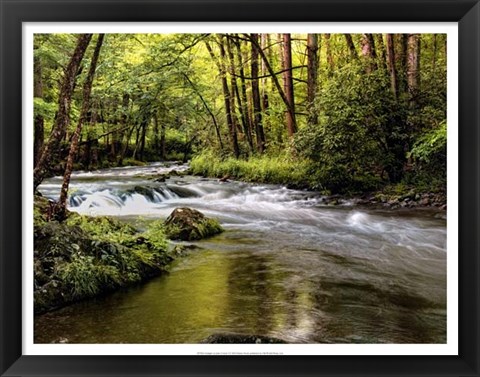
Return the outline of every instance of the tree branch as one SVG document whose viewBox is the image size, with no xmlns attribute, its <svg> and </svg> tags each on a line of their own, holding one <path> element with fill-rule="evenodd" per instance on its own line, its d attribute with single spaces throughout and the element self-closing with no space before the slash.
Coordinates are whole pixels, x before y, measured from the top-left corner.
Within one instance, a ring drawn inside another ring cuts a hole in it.
<svg viewBox="0 0 480 377">
<path fill-rule="evenodd" d="M 297 66 L 286 69 L 280 70 L 282 71 L 274 72 L 272 76 L 272 74 L 268 74 L 260 76 L 252 77 L 247 77 L 236 74 L 233 74 L 233 76 L 238 77 L 242 77 L 247 80 L 253 80 L 270 77 L 278 75 L 285 72 L 295 70 L 293 69 L 305 68 L 308 66 L 304 65 L 299 65 L 301 66 Z"/>
</svg>

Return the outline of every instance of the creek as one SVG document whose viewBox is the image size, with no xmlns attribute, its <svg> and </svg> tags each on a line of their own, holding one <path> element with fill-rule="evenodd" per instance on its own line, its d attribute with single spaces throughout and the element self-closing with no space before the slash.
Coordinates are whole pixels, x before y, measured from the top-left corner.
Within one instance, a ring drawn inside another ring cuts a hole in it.
<svg viewBox="0 0 480 377">
<path fill-rule="evenodd" d="M 146 222 L 165 218 L 177 207 L 191 207 L 219 220 L 226 232 L 209 239 L 186 243 L 195 245 L 188 255 L 175 261 L 169 273 L 141 285 L 105 296 L 81 302 L 35 318 L 35 343 L 66 342 L 73 343 L 197 343 L 215 333 L 255 334 L 275 337 L 293 343 L 446 343 L 446 221 L 430 211 L 415 210 L 393 211 L 362 208 L 346 201 L 343 205 L 326 205 L 320 193 L 292 190 L 276 185 L 257 184 L 173 175 L 164 182 L 156 182 L 153 178 L 165 173 L 188 169 L 186 165 L 154 163 L 143 167 L 114 168 L 91 172 L 78 172 L 72 175 L 69 209 L 85 215 L 110 215 L 142 227 Z M 38 190 L 44 195 L 57 200 L 61 182 L 60 176 L 45 180 Z"/>
</svg>

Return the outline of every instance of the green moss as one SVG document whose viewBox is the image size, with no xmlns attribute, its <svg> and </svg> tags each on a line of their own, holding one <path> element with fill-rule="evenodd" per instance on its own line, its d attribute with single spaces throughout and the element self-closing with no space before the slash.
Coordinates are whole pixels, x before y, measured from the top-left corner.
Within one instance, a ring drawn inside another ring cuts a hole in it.
<svg viewBox="0 0 480 377">
<path fill-rule="evenodd" d="M 198 240 L 215 235 L 223 231 L 223 229 L 218 221 L 214 219 L 206 217 L 200 211 L 187 207 L 177 208 L 168 216 L 163 225 L 163 228 L 167 237 L 173 240 L 182 240 L 187 241 Z"/>
<path fill-rule="evenodd" d="M 165 228 L 166 234 L 169 239 L 176 240 L 187 240 L 191 241 L 198 240 L 210 237 L 220 233 L 224 231 L 224 230 L 220 224 L 216 219 L 208 218 L 199 221 L 192 226 L 189 231 L 187 237 L 184 236 L 185 229 L 177 225 L 166 225 Z"/>
<path fill-rule="evenodd" d="M 45 224 L 49 217 L 49 213 L 51 210 L 51 205 L 48 199 L 42 196 L 38 195 L 34 195 L 34 226 L 37 226 Z"/>
<path fill-rule="evenodd" d="M 35 312 L 44 312 L 84 298 L 92 297 L 122 287 L 134 284 L 151 277 L 158 275 L 167 270 L 169 263 L 174 259 L 167 251 L 167 241 L 161 220 L 150 223 L 145 231 L 141 232 L 129 225 L 108 217 L 89 217 L 71 213 L 65 222 L 47 221 L 42 217 L 35 223 Z M 38 218 L 42 214 L 42 209 L 35 205 L 35 213 Z"/>
<path fill-rule="evenodd" d="M 208 218 L 203 222 L 198 225 L 197 233 L 200 239 L 205 238 L 210 236 L 218 234 L 224 231 L 220 224 L 216 219 Z"/>
</svg>

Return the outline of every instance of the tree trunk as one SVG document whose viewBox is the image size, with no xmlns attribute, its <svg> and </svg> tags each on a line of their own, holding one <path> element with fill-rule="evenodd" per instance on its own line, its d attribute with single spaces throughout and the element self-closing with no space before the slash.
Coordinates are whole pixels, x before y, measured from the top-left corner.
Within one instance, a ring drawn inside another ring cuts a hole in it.
<svg viewBox="0 0 480 377">
<path fill-rule="evenodd" d="M 252 130 L 251 113 L 248 106 L 248 100 L 246 86 L 245 78 L 245 74 L 243 66 L 243 61 L 242 57 L 240 41 L 238 39 L 234 42 L 235 44 L 237 53 L 237 57 L 239 68 L 240 79 L 241 87 L 241 101 L 239 100 L 243 109 L 242 112 L 245 118 L 245 134 L 247 138 L 248 143 L 252 152 L 254 151 L 253 141 L 252 136 Z"/>
<path fill-rule="evenodd" d="M 317 88 L 318 72 L 318 34 L 307 34 L 307 55 L 308 59 L 307 68 L 307 104 L 308 120 L 308 124 L 312 125 L 318 123 L 318 118 L 317 113 L 314 109 L 314 105 Z"/>
<path fill-rule="evenodd" d="M 136 136 L 135 137 L 135 144 L 134 149 L 132 155 L 132 159 L 136 160 L 137 158 L 137 154 L 139 145 L 140 137 L 140 131 L 142 126 L 142 122 L 135 127 Z M 143 120 L 142 121 L 143 123 Z"/>
<path fill-rule="evenodd" d="M 68 194 L 68 189 L 73 168 L 73 164 L 77 154 L 79 137 L 81 133 L 83 124 L 87 117 L 90 106 L 90 98 L 93 81 L 100 51 L 104 38 L 104 34 L 99 34 L 90 65 L 89 71 L 85 80 L 83 88 L 83 101 L 80 115 L 76 129 L 73 135 L 67 161 L 59 200 L 55 208 L 55 218 L 60 221 L 64 220 L 66 216 L 66 202 Z"/>
<path fill-rule="evenodd" d="M 283 42 L 284 64 L 284 85 L 285 93 L 287 100 L 289 104 L 286 114 L 287 133 L 290 138 L 293 137 L 296 131 L 295 105 L 294 100 L 294 89 L 293 84 L 292 65 L 291 42 L 291 34 L 283 34 Z"/>
<path fill-rule="evenodd" d="M 148 126 L 150 122 L 150 116 L 145 114 L 145 118 L 141 126 L 141 133 L 140 144 L 139 159 L 140 161 L 144 161 L 144 152 L 145 148 L 146 134 Z"/>
<path fill-rule="evenodd" d="M 111 134 L 111 138 L 112 142 L 111 144 L 109 160 L 114 161 L 116 160 L 116 156 L 120 150 L 121 146 L 120 147 L 121 141 L 120 134 L 117 129 L 116 125 L 121 124 L 122 120 L 121 118 L 119 119 L 117 115 L 118 113 L 119 100 L 116 96 L 110 101 L 111 105 L 110 114 L 114 114 L 110 116 L 110 120 L 109 124 L 113 125 L 114 129 Z"/>
<path fill-rule="evenodd" d="M 327 72 L 329 76 L 332 74 L 334 67 L 334 61 L 331 46 L 331 34 L 324 34 L 325 40 L 325 50 L 327 61 Z"/>
<path fill-rule="evenodd" d="M 420 88 L 420 34 L 408 34 L 408 51 L 407 74 L 407 79 L 408 87 L 412 105 L 415 105 L 416 101 L 416 97 Z"/>
<path fill-rule="evenodd" d="M 118 166 L 122 166 L 123 165 L 123 161 L 128 151 L 130 141 L 134 131 L 135 131 L 136 127 L 134 124 L 133 126 L 131 126 L 129 131 L 128 131 L 124 146 L 123 145 L 122 151 L 119 158 L 118 162 Z"/>
<path fill-rule="evenodd" d="M 44 147 L 41 155 L 34 169 L 34 191 L 36 190 L 48 172 L 52 158 L 58 155 L 61 140 L 64 138 L 70 119 L 70 115 L 69 117 L 72 96 L 76 78 L 79 67 L 93 34 L 80 34 L 77 40 L 76 47 L 72 55 L 65 71 L 63 80 L 59 95 L 57 116 L 51 134 L 47 143 Z"/>
<path fill-rule="evenodd" d="M 233 53 L 228 38 L 224 39 L 218 38 L 218 42 L 220 47 L 220 51 L 222 62 L 224 66 L 225 73 L 229 72 L 230 76 L 230 88 L 231 92 L 229 97 L 230 101 L 230 106 L 232 114 L 232 119 L 235 130 L 235 134 L 237 135 L 237 141 L 238 139 L 238 133 L 243 132 L 239 125 L 236 108 L 235 97 L 239 99 L 239 95 L 237 86 L 236 77 L 233 60 Z M 240 109 L 240 104 L 238 105 L 239 109 Z M 225 40 L 227 42 L 224 44 Z"/>
<path fill-rule="evenodd" d="M 258 73 L 259 69 L 258 65 L 258 61 L 260 49 L 258 43 L 258 34 L 251 34 L 251 39 L 252 43 L 251 48 L 251 64 L 252 86 L 253 115 L 255 131 L 256 131 L 257 149 L 259 153 L 263 153 L 265 149 L 265 138 L 262 121 L 262 112 L 260 95 Z"/>
<path fill-rule="evenodd" d="M 153 146 L 152 148 L 155 154 L 155 159 L 158 155 L 160 158 L 160 152 L 159 154 L 160 148 L 159 129 L 158 116 L 157 111 L 154 111 L 152 116 L 153 120 Z"/>
<path fill-rule="evenodd" d="M 270 64 L 270 63 L 265 54 L 258 44 L 258 34 L 252 34 L 250 35 L 246 35 L 247 39 L 248 37 L 252 43 L 252 49 L 254 45 L 264 62 L 266 67 L 269 72 L 276 87 L 283 101 L 287 108 L 287 111 L 293 115 L 292 118 L 295 119 L 295 111 L 294 106 L 292 106 L 280 84 L 276 75 Z M 258 77 L 258 66 L 257 64 L 256 74 L 252 71 L 252 78 Z M 253 70 L 253 56 L 252 58 L 252 68 Z M 291 71 L 291 68 L 287 70 Z"/>
<path fill-rule="evenodd" d="M 42 115 L 36 114 L 34 121 L 34 166 L 36 165 L 41 155 L 44 142 L 44 119 Z M 41 60 L 38 56 L 35 56 L 34 61 L 34 97 L 42 99 L 43 97 L 42 65 Z"/>
<path fill-rule="evenodd" d="M 362 46 L 362 55 L 368 60 L 367 69 L 367 73 L 370 73 L 377 69 L 377 65 L 376 58 L 377 58 L 374 39 L 372 34 L 362 34 L 361 44 Z"/>
<path fill-rule="evenodd" d="M 387 47 L 388 65 L 390 74 L 391 84 L 392 93 L 396 101 L 398 98 L 398 82 L 396 66 L 395 61 L 396 61 L 395 57 L 394 38 L 394 34 L 387 34 L 386 37 Z"/>
<path fill-rule="evenodd" d="M 268 108 L 268 82 L 267 71 L 264 60 L 260 60 L 260 74 L 262 77 L 259 83 L 260 92 L 260 96 L 262 100 L 263 112 L 265 114 Z M 264 51 L 266 50 L 269 44 L 268 40 L 269 38 L 269 34 L 262 33 L 264 34 L 260 34 L 260 48 Z M 267 107 L 264 106 L 267 104 Z M 268 50 L 271 51 L 271 49 Z M 269 59 L 271 61 L 273 60 Z"/>
<path fill-rule="evenodd" d="M 344 34 L 346 40 L 347 46 L 349 50 L 351 58 L 354 60 L 358 60 L 358 55 L 356 50 L 353 41 L 351 34 Z"/>
<path fill-rule="evenodd" d="M 123 156 L 124 158 L 123 151 L 124 147 L 123 143 L 126 135 L 128 134 L 127 127 L 128 113 L 128 109 L 129 101 L 130 97 L 128 93 L 124 93 L 122 97 L 122 114 L 120 118 L 121 127 L 121 131 L 119 131 L 119 152 L 118 165 L 122 165 L 123 163 Z M 129 141 L 125 140 L 125 144 Z"/>
<path fill-rule="evenodd" d="M 378 34 L 375 36 L 377 36 L 376 43 L 379 57 L 378 61 L 379 59 L 381 67 L 385 72 L 387 69 L 387 57 L 386 48 L 383 39 L 383 34 Z"/>
<path fill-rule="evenodd" d="M 230 92 L 228 85 L 227 80 L 226 72 L 224 64 L 225 56 L 225 52 L 221 43 L 219 44 L 221 56 L 218 61 L 208 41 L 205 41 L 205 43 L 210 55 L 217 66 L 221 77 L 222 85 L 227 124 L 229 129 L 230 138 L 232 145 L 232 147 L 235 157 L 238 158 L 240 154 L 237 137 L 235 125 L 233 121 L 231 105 Z"/>
<path fill-rule="evenodd" d="M 396 59 L 400 64 L 400 68 L 398 72 L 399 80 L 399 92 L 406 93 L 408 92 L 408 83 L 407 79 L 408 63 L 408 34 L 401 34 L 397 37 L 399 40 L 400 48 L 400 52 Z"/>
<path fill-rule="evenodd" d="M 268 129 L 269 127 L 270 120 L 268 116 L 270 114 L 269 105 L 269 95 L 273 89 L 273 78 L 269 78 L 267 73 L 267 69 L 265 63 L 262 58 L 260 61 L 260 74 L 262 77 L 259 82 L 260 97 L 262 109 L 262 123 L 263 129 Z M 268 61 L 273 61 L 273 50 L 270 46 L 271 42 L 270 34 L 262 33 L 260 36 L 260 47 L 262 51 L 267 51 Z"/>
</svg>

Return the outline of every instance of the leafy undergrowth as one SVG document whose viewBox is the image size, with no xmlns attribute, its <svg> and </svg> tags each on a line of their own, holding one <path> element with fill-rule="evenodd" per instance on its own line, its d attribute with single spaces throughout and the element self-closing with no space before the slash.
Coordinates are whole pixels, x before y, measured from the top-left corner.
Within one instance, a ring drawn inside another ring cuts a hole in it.
<svg viewBox="0 0 480 377">
<path fill-rule="evenodd" d="M 48 211 L 48 200 L 36 198 L 34 214 L 34 308 L 36 313 L 42 313 L 82 299 L 92 297 L 123 287 L 138 283 L 166 271 L 173 258 L 167 251 L 167 242 L 161 221 L 151 223 L 144 232 L 139 232 L 131 226 L 108 217 L 99 217 L 93 218 L 71 213 L 65 222 L 47 221 Z"/>
</svg>

